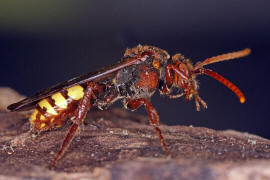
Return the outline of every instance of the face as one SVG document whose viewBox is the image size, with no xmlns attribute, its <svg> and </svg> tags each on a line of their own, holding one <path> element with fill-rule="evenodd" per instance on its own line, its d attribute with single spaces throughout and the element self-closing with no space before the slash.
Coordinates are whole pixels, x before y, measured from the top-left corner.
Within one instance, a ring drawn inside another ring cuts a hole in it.
<svg viewBox="0 0 270 180">
<path fill-rule="evenodd" d="M 184 63 L 180 62 L 178 62 L 176 66 L 179 73 L 177 74 L 179 75 L 174 76 L 174 81 L 175 85 L 179 87 L 184 90 L 185 88 L 189 86 L 190 76 L 190 72 L 186 65 Z"/>
<path fill-rule="evenodd" d="M 192 63 L 182 55 L 180 54 L 175 54 L 172 58 L 172 65 L 174 68 L 174 76 L 173 83 L 175 87 L 180 88 L 184 91 L 191 88 L 192 89 L 197 89 L 197 88 L 192 86 L 194 86 L 195 77 L 194 73 L 192 73 L 194 69 Z"/>
</svg>

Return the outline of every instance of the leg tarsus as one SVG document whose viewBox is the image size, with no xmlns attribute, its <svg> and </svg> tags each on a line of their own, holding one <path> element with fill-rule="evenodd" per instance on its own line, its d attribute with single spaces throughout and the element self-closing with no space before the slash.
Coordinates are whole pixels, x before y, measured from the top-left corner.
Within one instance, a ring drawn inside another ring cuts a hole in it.
<svg viewBox="0 0 270 180">
<path fill-rule="evenodd" d="M 207 108 L 207 103 L 197 94 L 195 94 L 195 98 L 196 110 L 199 111 L 200 111 L 200 103 L 206 110 Z"/>
<path fill-rule="evenodd" d="M 50 165 L 50 169 L 53 169 L 58 161 L 63 155 L 70 145 L 78 130 L 79 126 L 78 124 L 74 123 L 70 129 L 63 142 L 61 146 L 61 148 L 58 152 L 53 161 Z"/>
</svg>

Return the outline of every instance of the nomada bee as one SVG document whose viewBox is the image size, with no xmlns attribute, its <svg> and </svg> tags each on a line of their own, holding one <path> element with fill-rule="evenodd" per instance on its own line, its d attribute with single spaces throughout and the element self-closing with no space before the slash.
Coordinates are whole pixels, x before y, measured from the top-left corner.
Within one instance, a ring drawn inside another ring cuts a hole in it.
<svg viewBox="0 0 270 180">
<path fill-rule="evenodd" d="M 157 89 L 161 94 L 170 98 L 178 98 L 185 96 L 186 102 L 194 98 L 195 102 L 196 110 L 200 112 L 200 107 L 207 108 L 207 103 L 198 95 L 198 84 L 196 79 L 197 75 L 207 75 L 217 80 L 234 92 L 242 104 L 246 100 L 241 90 L 232 83 L 212 70 L 203 68 L 205 65 L 246 56 L 250 53 L 250 49 L 246 49 L 216 56 L 206 59 L 193 65 L 192 62 L 181 54 L 175 54 L 170 60 L 170 56 L 165 50 L 152 46 L 145 46 L 139 45 L 136 47 L 126 50 L 121 60 L 115 64 L 61 83 L 41 91 L 32 96 L 10 105 L 8 109 L 12 111 L 22 111 L 35 109 L 29 119 L 31 127 L 31 130 L 39 132 L 45 131 L 63 126 L 66 118 L 69 118 L 73 123 L 50 167 L 53 168 L 69 146 L 83 123 L 87 112 L 94 106 L 101 109 L 105 109 L 116 101 L 121 100 L 125 109 L 135 110 L 144 105 L 148 115 L 150 123 L 156 131 L 163 149 L 166 154 L 171 155 L 159 128 L 159 117 L 157 112 L 149 100 Z"/>
</svg>

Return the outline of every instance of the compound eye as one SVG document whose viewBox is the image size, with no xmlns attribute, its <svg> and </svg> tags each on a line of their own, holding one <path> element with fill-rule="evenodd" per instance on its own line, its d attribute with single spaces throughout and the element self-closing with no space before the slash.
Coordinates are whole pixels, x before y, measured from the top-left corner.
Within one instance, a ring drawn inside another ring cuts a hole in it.
<svg viewBox="0 0 270 180">
<path fill-rule="evenodd" d="M 152 64 L 154 68 L 159 69 L 160 69 L 160 64 L 158 60 L 154 60 Z"/>
</svg>

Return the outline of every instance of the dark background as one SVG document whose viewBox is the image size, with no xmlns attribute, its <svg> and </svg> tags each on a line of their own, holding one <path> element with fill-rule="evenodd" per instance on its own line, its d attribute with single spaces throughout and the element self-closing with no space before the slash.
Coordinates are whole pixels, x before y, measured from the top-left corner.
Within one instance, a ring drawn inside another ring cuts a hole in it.
<svg viewBox="0 0 270 180">
<path fill-rule="evenodd" d="M 214 64 L 208 66 L 233 82 L 241 88 L 245 94 L 247 100 L 245 104 L 241 104 L 233 93 L 215 80 L 205 76 L 198 77 L 200 84 L 199 94 L 208 104 L 209 109 L 199 112 L 195 111 L 194 101 L 186 103 L 184 98 L 173 100 L 155 95 L 152 100 L 153 104 L 157 109 L 163 123 L 171 124 L 202 126 L 217 129 L 233 129 L 257 134 L 270 139 L 269 99 L 269 80 L 268 75 L 270 57 L 269 53 L 270 31 L 270 2 L 266 0 L 247 1 L 241 0 L 233 0 L 219 1 L 213 0 L 195 1 L 191 0 L 157 1 L 152 0 L 120 1 L 57 1 L 15 0 L 13 1 L 0 1 L 0 85 L 14 88 L 23 94 L 30 95 L 39 90 L 54 84 L 114 63 L 121 58 L 126 48 L 141 44 L 153 45 L 166 50 L 172 55 L 179 52 L 196 62 L 215 55 L 238 50 L 249 47 L 253 50 L 251 55 L 241 59 Z"/>
</svg>

